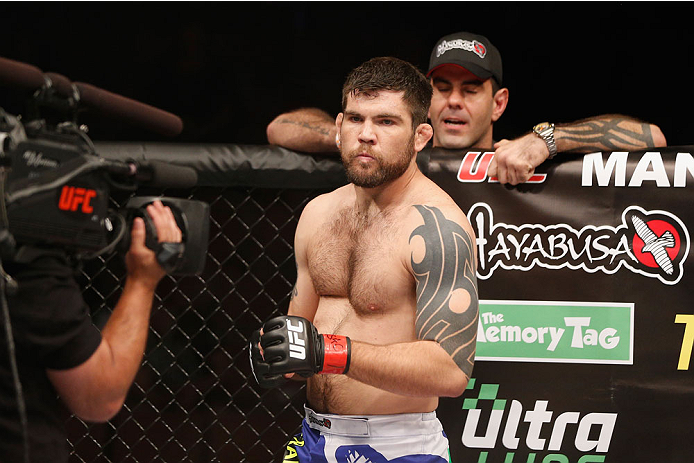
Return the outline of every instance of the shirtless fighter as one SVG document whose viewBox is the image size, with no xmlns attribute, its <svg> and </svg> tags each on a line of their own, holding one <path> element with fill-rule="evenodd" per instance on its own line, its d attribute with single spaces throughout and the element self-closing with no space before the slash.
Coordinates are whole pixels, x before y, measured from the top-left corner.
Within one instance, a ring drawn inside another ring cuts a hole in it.
<svg viewBox="0 0 694 463">
<path fill-rule="evenodd" d="M 294 374 L 308 378 L 306 413 L 301 432 L 288 444 L 284 462 L 403 462 L 440 463 L 449 461 L 448 442 L 435 412 L 440 396 L 460 396 L 465 389 L 473 369 L 478 311 L 474 233 L 465 216 L 452 199 L 417 169 L 416 155 L 432 137 L 432 127 L 425 122 L 433 90 L 427 80 L 414 66 L 395 58 L 374 58 L 351 72 L 342 90 L 342 111 L 336 120 L 342 160 L 351 184 L 314 199 L 303 210 L 295 235 L 297 279 L 287 315 L 268 320 L 251 340 L 251 362 L 256 379 L 262 386 L 273 387 Z"/>
</svg>

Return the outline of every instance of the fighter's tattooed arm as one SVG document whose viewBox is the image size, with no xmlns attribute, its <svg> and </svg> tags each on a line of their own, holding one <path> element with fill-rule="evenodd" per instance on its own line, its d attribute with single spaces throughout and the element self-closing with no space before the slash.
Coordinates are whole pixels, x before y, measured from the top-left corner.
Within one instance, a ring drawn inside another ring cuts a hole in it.
<svg viewBox="0 0 694 463">
<path fill-rule="evenodd" d="M 295 283 L 292 290 L 290 294 L 290 302 L 296 297 L 298 296 L 298 289 L 296 281 Z M 298 276 L 299 272 L 299 268 L 297 260 L 295 258 L 295 264 L 297 276 Z"/>
<path fill-rule="evenodd" d="M 478 313 L 478 298 L 473 240 L 469 234 L 457 223 L 447 219 L 439 209 L 435 207 L 417 205 L 416 208 L 424 220 L 424 224 L 416 228 L 410 236 L 410 243 L 419 242 L 419 247 L 424 244 L 424 249 L 414 250 L 411 259 L 411 264 L 417 283 L 416 293 L 417 299 L 417 307 L 415 326 L 417 338 L 423 340 L 432 340 L 439 343 L 466 375 L 471 376 L 474 361 Z"/>
<path fill-rule="evenodd" d="M 290 300 L 293 300 L 297 295 L 298 297 L 298 290 L 296 284 L 295 285 L 292 290 L 290 297 Z"/>
<path fill-rule="evenodd" d="M 622 115 L 604 115 L 581 120 L 568 124 L 557 124 L 555 131 L 555 136 L 558 152 L 571 152 L 586 153 L 591 151 L 618 150 L 628 151 L 656 147 L 666 146 L 665 137 L 657 126 Z"/>
<path fill-rule="evenodd" d="M 268 125 L 266 132 L 269 143 L 281 146 L 289 149 L 306 152 L 317 153 L 337 152 L 335 119 L 326 112 L 317 108 L 302 108 L 278 116 Z"/>
</svg>

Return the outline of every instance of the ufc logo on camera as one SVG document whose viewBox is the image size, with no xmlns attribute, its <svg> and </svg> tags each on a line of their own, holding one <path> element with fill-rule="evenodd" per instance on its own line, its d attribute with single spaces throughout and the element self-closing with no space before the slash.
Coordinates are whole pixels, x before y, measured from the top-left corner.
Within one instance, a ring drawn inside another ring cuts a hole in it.
<svg viewBox="0 0 694 463">
<path fill-rule="evenodd" d="M 77 211 L 79 207 L 81 212 L 87 214 L 92 213 L 94 209 L 91 204 L 91 200 L 97 197 L 97 192 L 92 189 L 65 185 L 62 189 L 58 205 L 59 209 L 66 211 Z"/>
<path fill-rule="evenodd" d="M 300 320 L 296 326 L 293 326 L 290 319 L 286 319 L 287 324 L 288 336 L 290 351 L 290 357 L 302 360 L 306 360 L 305 340 L 301 338 L 299 334 L 304 332 L 304 324 Z"/>
</svg>

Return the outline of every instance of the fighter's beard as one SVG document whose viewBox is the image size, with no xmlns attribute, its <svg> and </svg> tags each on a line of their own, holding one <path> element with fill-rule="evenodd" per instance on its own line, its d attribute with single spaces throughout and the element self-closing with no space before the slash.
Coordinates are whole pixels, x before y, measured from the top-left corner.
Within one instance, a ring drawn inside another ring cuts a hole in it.
<svg viewBox="0 0 694 463">
<path fill-rule="evenodd" d="M 408 167 L 412 158 L 415 154 L 414 147 L 414 134 L 405 148 L 394 162 L 385 164 L 381 156 L 374 154 L 369 146 L 346 153 L 342 152 L 341 157 L 346 173 L 348 180 L 354 185 L 365 188 L 374 188 L 397 179 L 404 174 Z M 362 167 L 356 156 L 363 152 L 369 154 L 378 165 L 372 169 Z"/>
</svg>

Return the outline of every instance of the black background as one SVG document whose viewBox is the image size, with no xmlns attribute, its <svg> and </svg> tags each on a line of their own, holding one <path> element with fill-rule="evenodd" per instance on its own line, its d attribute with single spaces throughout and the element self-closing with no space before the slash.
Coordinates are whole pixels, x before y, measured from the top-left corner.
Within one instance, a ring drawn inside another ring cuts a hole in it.
<svg viewBox="0 0 694 463">
<path fill-rule="evenodd" d="M 439 37 L 455 31 L 466 30 L 487 35 L 502 53 L 505 84 L 510 90 L 510 105 L 495 130 L 495 138 L 517 137 L 539 121 L 565 122 L 603 113 L 624 113 L 655 123 L 663 129 L 670 145 L 691 144 L 690 50 L 694 41 L 685 3 L 647 2 L 300 2 L 29 2 L 9 3 L 0 3 L 0 56 L 35 65 L 43 71 L 61 73 L 73 81 L 85 82 L 181 115 L 186 129 L 175 141 L 265 144 L 265 127 L 278 113 L 302 106 L 318 106 L 335 115 L 339 110 L 339 96 L 343 78 L 354 67 L 373 56 L 394 55 L 426 69 L 430 51 Z M 80 121 L 90 125 L 93 140 L 163 140 L 159 136 L 87 113 Z M 13 114 L 22 111 L 17 90 L 1 88 L 0 105 Z"/>
</svg>

